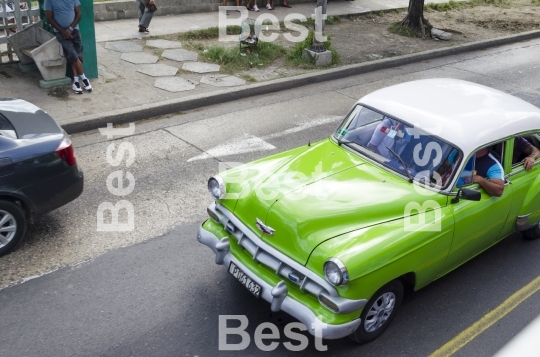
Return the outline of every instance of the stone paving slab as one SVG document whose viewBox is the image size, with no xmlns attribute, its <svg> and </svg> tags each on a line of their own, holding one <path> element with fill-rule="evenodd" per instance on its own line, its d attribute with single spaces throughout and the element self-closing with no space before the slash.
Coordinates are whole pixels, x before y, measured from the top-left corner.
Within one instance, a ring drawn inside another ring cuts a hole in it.
<svg viewBox="0 0 540 357">
<path fill-rule="evenodd" d="M 200 81 L 200 83 L 206 84 L 218 87 L 229 87 L 243 85 L 247 84 L 245 80 L 234 76 L 219 74 L 221 75 L 213 75 L 203 76 Z"/>
<path fill-rule="evenodd" d="M 136 53 L 122 53 L 121 58 L 123 60 L 131 63 L 138 64 L 150 64 L 155 63 L 158 61 L 159 57 L 151 54 L 142 52 L 143 53 L 134 52 Z"/>
<path fill-rule="evenodd" d="M 156 40 L 147 40 L 146 42 L 146 46 L 164 49 L 174 49 L 181 48 L 181 43 L 177 41 L 164 40 L 162 39 L 158 39 Z"/>
<path fill-rule="evenodd" d="M 197 73 L 201 73 L 216 72 L 220 70 L 220 66 L 216 64 L 212 64 L 203 62 L 188 62 L 183 64 L 182 69 L 193 72 Z"/>
<path fill-rule="evenodd" d="M 171 50 L 166 50 L 162 53 L 162 57 L 176 61 L 180 62 L 185 61 L 196 61 L 198 57 L 198 53 L 190 51 L 183 49 L 173 49 Z"/>
<path fill-rule="evenodd" d="M 113 50 L 119 52 L 125 53 L 136 52 L 142 52 L 143 48 L 142 46 L 133 42 L 129 41 L 116 41 L 114 42 L 107 42 L 105 46 L 106 49 Z"/>
<path fill-rule="evenodd" d="M 191 80 L 187 80 L 180 77 L 163 77 L 165 78 L 160 78 L 155 81 L 154 86 L 161 89 L 171 92 L 176 92 L 193 90 L 199 83 Z"/>
<path fill-rule="evenodd" d="M 142 66 L 136 70 L 139 72 L 153 77 L 172 76 L 176 75 L 178 68 L 163 64 L 150 64 Z"/>
</svg>

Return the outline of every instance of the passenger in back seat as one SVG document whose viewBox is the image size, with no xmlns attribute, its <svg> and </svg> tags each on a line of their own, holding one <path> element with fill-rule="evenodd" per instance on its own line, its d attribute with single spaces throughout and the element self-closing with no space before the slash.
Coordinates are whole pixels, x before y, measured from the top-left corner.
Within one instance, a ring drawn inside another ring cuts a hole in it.
<svg viewBox="0 0 540 357">
<path fill-rule="evenodd" d="M 389 152 L 388 148 L 389 148 L 396 152 L 399 156 L 410 140 L 410 136 L 406 133 L 404 124 L 396 120 L 385 117 L 377 126 L 367 146 L 368 149 L 383 156 L 388 159 L 393 159 L 393 155 Z"/>
<path fill-rule="evenodd" d="M 513 163 L 520 162 L 521 157 L 525 156 L 521 161 L 524 165 L 524 169 L 528 171 L 534 166 L 536 159 L 540 157 L 540 151 L 525 139 L 521 136 L 515 138 L 514 143 Z"/>
</svg>

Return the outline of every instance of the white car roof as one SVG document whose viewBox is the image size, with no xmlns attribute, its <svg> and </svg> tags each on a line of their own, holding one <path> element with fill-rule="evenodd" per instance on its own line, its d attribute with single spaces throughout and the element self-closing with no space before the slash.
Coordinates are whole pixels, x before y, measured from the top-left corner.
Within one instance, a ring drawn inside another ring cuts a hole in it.
<svg viewBox="0 0 540 357">
<path fill-rule="evenodd" d="M 540 109 L 535 106 L 509 94 L 479 84 L 455 79 L 439 78 L 413 81 L 392 86 L 378 90 L 361 98 L 357 103 L 366 105 L 414 125 L 429 133 L 436 135 L 460 148 L 466 156 L 479 147 L 483 145 L 511 135 L 533 130 L 540 130 Z"/>
</svg>

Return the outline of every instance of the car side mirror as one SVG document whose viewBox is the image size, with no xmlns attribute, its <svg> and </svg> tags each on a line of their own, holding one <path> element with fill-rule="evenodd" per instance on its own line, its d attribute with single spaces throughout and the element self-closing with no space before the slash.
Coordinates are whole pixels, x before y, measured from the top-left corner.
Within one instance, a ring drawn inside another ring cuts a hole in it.
<svg viewBox="0 0 540 357">
<path fill-rule="evenodd" d="M 476 201 L 480 201 L 481 197 L 481 193 L 479 191 L 465 188 L 460 188 L 457 193 L 455 197 L 451 200 L 451 203 L 455 203 L 459 202 L 460 198 L 462 198 L 466 200 Z"/>
</svg>

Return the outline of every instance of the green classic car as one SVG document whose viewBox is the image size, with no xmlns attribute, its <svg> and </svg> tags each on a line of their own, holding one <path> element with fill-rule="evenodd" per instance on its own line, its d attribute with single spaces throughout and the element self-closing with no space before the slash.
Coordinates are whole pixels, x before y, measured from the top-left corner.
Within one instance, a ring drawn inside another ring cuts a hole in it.
<svg viewBox="0 0 540 357">
<path fill-rule="evenodd" d="M 540 239 L 540 152 L 536 147 L 540 130 L 540 109 L 516 97 L 481 85 L 454 79 L 431 79 L 409 82 L 381 89 L 362 98 L 353 106 L 333 135 L 326 139 L 225 171 L 209 179 L 208 188 L 215 201 L 207 209 L 209 217 L 198 230 L 198 241 L 212 249 L 217 264 L 224 265 L 233 276 L 256 296 L 270 302 L 272 311 L 282 310 L 302 322 L 310 333 L 329 339 L 349 336 L 359 343 L 369 342 L 383 333 L 397 312 L 405 289 L 417 290 L 454 269 L 514 232 L 520 231 L 529 239 Z"/>
</svg>

